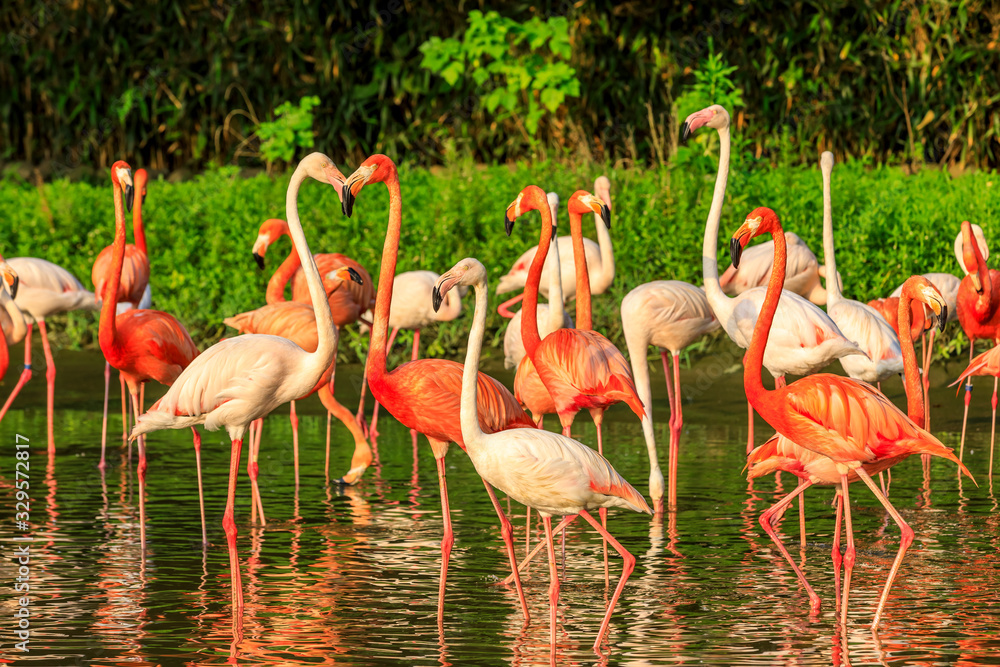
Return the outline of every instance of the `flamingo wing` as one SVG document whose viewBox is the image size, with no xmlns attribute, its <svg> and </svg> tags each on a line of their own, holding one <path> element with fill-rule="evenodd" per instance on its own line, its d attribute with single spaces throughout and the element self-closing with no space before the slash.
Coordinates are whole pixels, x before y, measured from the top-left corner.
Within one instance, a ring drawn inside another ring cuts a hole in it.
<svg viewBox="0 0 1000 667">
<path fill-rule="evenodd" d="M 315 352 L 318 346 L 318 336 L 314 308 L 309 304 L 293 301 L 285 301 L 266 305 L 260 308 L 233 316 L 224 320 L 225 324 L 235 329 L 242 334 L 269 334 L 290 339 L 307 352 Z"/>
</svg>

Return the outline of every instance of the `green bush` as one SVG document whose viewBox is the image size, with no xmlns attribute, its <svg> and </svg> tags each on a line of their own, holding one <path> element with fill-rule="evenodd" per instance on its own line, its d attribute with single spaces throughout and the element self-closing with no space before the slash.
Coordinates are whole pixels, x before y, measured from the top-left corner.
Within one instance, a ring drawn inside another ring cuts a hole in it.
<svg viewBox="0 0 1000 667">
<path fill-rule="evenodd" d="M 546 163 L 484 168 L 466 162 L 442 171 L 400 166 L 404 214 L 398 270 L 427 269 L 442 273 L 463 257 L 476 256 L 489 268 L 492 285 L 530 244 L 537 243 L 539 216 L 529 215 L 508 239 L 500 223 L 500 213 L 529 182 L 560 193 L 563 201 L 578 188 L 590 189 L 595 176 L 605 172 L 612 181 L 617 276 L 609 292 L 594 298 L 595 327 L 624 349 L 619 316 L 620 299 L 638 284 L 657 279 L 678 279 L 701 285 L 702 234 L 714 183 L 714 161 L 708 170 L 680 169 L 630 170 Z M 224 317 L 261 306 L 267 278 L 291 247 L 285 240 L 268 251 L 266 272 L 258 272 L 249 252 L 262 220 L 283 216 L 287 176 L 242 178 L 229 168 L 211 171 L 183 183 L 150 182 L 143 210 L 148 230 L 154 306 L 174 314 L 187 325 L 201 348 L 230 333 L 221 323 Z M 959 273 L 951 246 L 964 218 L 983 224 L 988 236 L 1000 212 L 1000 175 L 982 172 L 954 178 L 943 172 L 925 170 L 910 176 L 896 168 L 870 167 L 859 161 L 849 161 L 834 168 L 833 193 L 838 260 L 847 296 L 864 301 L 888 294 L 910 274 L 937 271 Z M 5 256 L 41 256 L 64 266 L 88 284 L 92 262 L 113 234 L 111 187 L 57 181 L 41 188 L 9 179 L 0 183 L 0 209 L 5 210 L 6 233 L 1 250 Z M 779 212 L 788 230 L 797 232 L 821 258 L 822 191 L 819 168 L 797 166 L 772 169 L 746 159 L 732 171 L 719 241 L 721 268 L 728 266 L 727 239 L 753 207 L 767 204 Z M 331 187 L 309 181 L 300 193 L 300 212 L 313 252 L 341 252 L 353 257 L 377 277 L 388 212 L 388 198 L 382 185 L 368 186 L 360 196 L 351 219 L 342 216 L 338 197 Z M 463 349 L 471 317 L 467 311 L 460 319 L 425 333 L 428 353 L 453 356 Z M 96 315 L 74 315 L 71 344 L 95 345 Z M 367 348 L 367 339 L 349 326 L 342 336 L 341 360 L 354 360 Z M 503 323 L 493 311 L 488 321 L 490 353 L 500 357 Z M 961 332 L 953 323 L 941 345 Z M 564 214 L 559 221 L 562 233 L 568 232 Z M 584 233 L 595 236 L 588 218 Z"/>
</svg>

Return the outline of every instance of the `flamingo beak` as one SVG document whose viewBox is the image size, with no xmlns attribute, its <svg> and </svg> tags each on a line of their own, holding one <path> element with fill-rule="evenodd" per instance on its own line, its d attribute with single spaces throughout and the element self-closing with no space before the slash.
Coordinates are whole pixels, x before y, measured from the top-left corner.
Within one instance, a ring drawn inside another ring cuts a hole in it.
<svg viewBox="0 0 1000 667">
<path fill-rule="evenodd" d="M 974 288 L 976 292 L 981 294 L 983 290 L 982 283 L 977 272 L 975 272 L 968 274 L 971 280 Z"/>
<path fill-rule="evenodd" d="M 347 267 L 347 271 L 349 279 L 354 282 L 358 284 L 363 284 L 363 278 L 357 270 L 352 267 Z"/>
<path fill-rule="evenodd" d="M 682 142 L 686 142 L 690 135 L 703 126 L 712 118 L 712 114 L 711 110 L 703 110 L 689 115 L 683 124 L 681 129 L 682 135 Z"/>
<path fill-rule="evenodd" d="M 134 187 L 130 184 L 124 184 L 123 186 L 124 200 L 126 211 L 131 212 L 133 205 L 135 190 L 134 192 Z"/>
<path fill-rule="evenodd" d="M 2 270 L 4 281 L 7 285 L 12 299 L 16 298 L 16 296 L 19 284 L 19 277 L 8 265 L 7 267 L 5 262 Z"/>
<path fill-rule="evenodd" d="M 342 213 L 349 218 L 352 216 L 353 209 L 355 198 L 350 186 L 350 179 L 344 185 L 341 192 Z"/>
<path fill-rule="evenodd" d="M 265 264 L 263 256 L 254 251 L 252 255 L 257 265 L 259 270 L 264 270 Z"/>
<path fill-rule="evenodd" d="M 602 220 L 605 224 L 609 230 L 611 226 L 611 213 L 610 209 L 606 204 L 602 203 L 600 207 L 600 216 Z"/>
<path fill-rule="evenodd" d="M 506 234 L 509 238 L 512 232 L 514 227 L 515 221 L 509 217 L 509 208 L 508 211 L 505 211 L 504 218 L 504 226 Z M 553 234 L 555 229 L 555 225 L 553 223 Z"/>
</svg>

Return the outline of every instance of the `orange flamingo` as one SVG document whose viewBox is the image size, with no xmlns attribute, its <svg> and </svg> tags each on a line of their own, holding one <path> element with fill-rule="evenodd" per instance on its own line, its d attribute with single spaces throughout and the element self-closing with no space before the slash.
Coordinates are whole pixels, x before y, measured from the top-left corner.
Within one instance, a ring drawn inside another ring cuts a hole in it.
<svg viewBox="0 0 1000 667">
<path fill-rule="evenodd" d="M 105 278 L 99 330 L 99 343 L 107 361 L 123 375 L 129 390 L 134 413 L 139 416 L 142 412 L 139 395 L 140 386 L 151 379 L 170 386 L 199 353 L 188 333 L 176 318 L 159 310 L 133 309 L 117 314 L 117 301 L 126 251 L 126 227 L 123 202 L 130 206 L 133 198 L 133 184 L 129 164 L 118 160 L 111 168 L 115 216 L 115 236 L 112 259 Z M 145 489 L 146 461 L 144 437 L 139 442 L 139 460 L 138 467 L 140 519 L 140 541 L 143 554 L 146 548 L 145 521 Z M 193 427 L 202 527 L 202 543 L 207 546 L 200 455 L 200 436 Z"/>
<path fill-rule="evenodd" d="M 960 324 L 970 341 L 970 366 L 972 361 L 974 347 L 976 339 L 986 339 L 1000 344 L 1000 271 L 988 269 L 982 250 L 982 245 L 976 237 L 974 227 L 969 221 L 963 221 L 961 226 L 962 234 L 962 250 L 963 268 L 967 274 L 960 283 L 957 300 L 958 317 Z M 966 386 L 965 402 L 959 458 L 964 458 L 964 446 L 968 409 L 971 399 L 971 379 Z M 997 387 L 996 377 L 991 402 L 994 422 L 998 402 Z"/>
<path fill-rule="evenodd" d="M 889 574 L 871 625 L 877 629 L 892 584 L 907 549 L 913 538 L 913 532 L 863 468 L 864 464 L 915 451 L 935 450 L 938 455 L 955 461 L 963 472 L 972 477 L 957 458 L 933 436 L 916 425 L 884 396 L 869 385 L 844 377 L 828 374 L 811 375 L 771 392 L 764 387 L 761 374 L 765 346 L 778 304 L 785 270 L 785 239 L 779 218 L 772 209 L 761 207 L 754 210 L 733 236 L 730 244 L 733 264 L 738 267 L 741 251 L 753 237 L 771 232 L 775 243 L 775 266 L 744 362 L 744 389 L 753 407 L 780 434 L 812 451 L 832 459 L 841 481 L 847 540 L 841 622 L 846 625 L 850 582 L 856 555 L 850 509 L 849 486 L 852 470 L 869 487 L 903 532 L 900 547 Z"/>
<path fill-rule="evenodd" d="M 125 204 L 131 208 L 136 244 L 125 244 L 125 258 L 117 298 L 117 314 L 134 308 L 149 309 L 151 305 L 151 292 L 149 284 L 150 270 L 141 213 L 142 204 L 146 195 L 147 171 L 138 168 L 134 176 L 133 202 Z M 109 244 L 102 250 L 93 264 L 91 278 L 97 298 L 101 298 L 105 291 L 105 284 L 113 260 L 114 246 Z M 104 471 L 107 429 L 110 375 L 110 364 L 106 361 L 104 374 L 105 384 L 103 411 L 100 469 Z M 119 373 L 123 426 L 122 442 L 126 442 L 128 429 L 126 388 L 125 377 Z"/>
<path fill-rule="evenodd" d="M 450 360 L 420 359 L 405 363 L 389 372 L 386 367 L 386 347 L 390 306 L 399 247 L 402 203 L 396 166 L 386 155 L 377 154 L 370 157 L 348 178 L 344 186 L 343 211 L 350 217 L 355 199 L 365 185 L 372 183 L 386 183 L 389 193 L 389 219 L 381 263 L 370 347 L 366 364 L 367 382 L 375 399 L 405 426 L 425 435 L 436 458 L 444 522 L 444 536 L 441 543 L 442 559 L 437 618 L 442 621 L 447 568 L 454 539 L 449 508 L 444 459 L 451 441 L 466 450 L 459 418 L 463 365 Z M 502 384 L 485 374 L 479 373 L 477 406 L 480 426 L 485 432 L 492 433 L 509 428 L 535 428 L 535 424 L 519 405 L 514 397 Z M 516 572 L 511 527 L 489 485 L 484 482 L 501 524 L 501 533 L 507 548 L 512 570 Z M 517 577 L 516 584 L 525 619 L 529 616 L 521 584 Z"/>
<path fill-rule="evenodd" d="M 760 515 L 760 523 L 792 568 L 810 597 L 813 613 L 819 610 L 820 600 L 784 547 L 772 524 L 772 520 L 799 495 L 800 501 L 805 490 L 814 485 L 836 486 L 840 480 L 837 465 L 832 459 L 801 446 L 781 435 L 775 435 L 764 444 L 754 449 L 748 457 L 749 477 L 753 479 L 781 470 L 793 474 L 801 480 L 799 486 Z M 927 304 L 942 329 L 947 321 L 948 311 L 946 302 L 937 289 L 927 279 L 914 275 L 905 282 L 901 293 L 898 316 L 904 327 L 909 325 L 911 305 Z M 913 341 L 905 338 L 901 342 L 907 402 L 907 416 L 917 426 L 923 428 L 925 413 L 924 399 Z M 870 475 L 878 474 L 913 454 L 937 455 L 954 460 L 954 455 L 950 449 L 943 451 L 939 445 L 925 440 L 896 442 L 890 456 L 863 463 L 863 469 Z M 842 499 L 838 492 L 834 542 L 832 553 L 838 590 L 841 558 L 839 537 L 843 511 Z M 847 475 L 851 484 L 860 478 L 853 470 Z"/>
</svg>

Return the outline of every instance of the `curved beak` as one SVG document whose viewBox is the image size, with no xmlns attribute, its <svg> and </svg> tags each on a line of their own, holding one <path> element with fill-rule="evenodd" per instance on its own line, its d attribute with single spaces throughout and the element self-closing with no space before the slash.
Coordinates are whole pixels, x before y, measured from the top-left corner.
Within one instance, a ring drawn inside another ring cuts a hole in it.
<svg viewBox="0 0 1000 667">
<path fill-rule="evenodd" d="M 734 237 L 730 239 L 730 252 L 732 264 L 735 269 L 738 269 L 743 248 L 744 245 L 741 237 Z"/>
<path fill-rule="evenodd" d="M 438 312 L 441 305 L 443 301 L 443 295 L 441 294 L 439 285 L 436 283 L 432 291 L 432 303 L 434 311 Z"/>
<path fill-rule="evenodd" d="M 506 234 L 509 237 L 513 231 L 515 220 L 509 217 L 510 208 L 508 207 L 507 211 L 505 211 L 504 218 L 504 226 Z M 555 225 L 553 225 L 553 230 L 555 229 Z"/>
<path fill-rule="evenodd" d="M 325 277 L 332 280 L 338 280 L 344 282 L 350 281 L 359 284 L 364 284 L 363 278 L 359 272 L 352 267 L 347 266 L 343 266 L 326 274 Z"/>
<path fill-rule="evenodd" d="M 124 202 L 126 211 L 131 212 L 133 205 L 135 191 L 133 185 L 129 184 L 123 184 Z"/>
<path fill-rule="evenodd" d="M 440 307 L 443 302 L 446 295 L 455 285 L 458 281 L 457 277 L 453 276 L 451 270 L 439 277 L 434 286 L 432 292 L 432 303 L 434 311 L 438 312 Z"/>
<path fill-rule="evenodd" d="M 358 284 L 363 284 L 363 278 L 357 270 L 352 267 L 347 267 L 347 271 L 349 279 L 354 282 Z"/>
<path fill-rule="evenodd" d="M 975 272 L 968 274 L 971 280 L 974 288 L 976 292 L 981 294 L 983 292 L 983 288 L 982 283 L 979 276 L 977 272 Z"/>
<path fill-rule="evenodd" d="M 609 230 L 611 226 L 611 212 L 609 207 L 604 203 L 602 203 L 600 209 L 600 216 L 602 220 L 605 224 Z"/>
<path fill-rule="evenodd" d="M 342 213 L 349 218 L 352 216 L 355 197 L 351 190 L 350 179 L 343 185 L 341 192 Z"/>
<path fill-rule="evenodd" d="M 681 142 L 686 142 L 690 135 L 703 126 L 711 119 L 713 113 L 709 110 L 702 110 L 689 115 L 682 125 L 681 131 L 682 135 Z"/>
<path fill-rule="evenodd" d="M 5 261 L 0 264 L 0 272 L 2 272 L 4 282 L 7 286 L 13 300 L 16 298 L 19 282 L 19 278 L 17 274 Z"/>
<path fill-rule="evenodd" d="M 265 264 L 263 256 L 256 251 L 253 251 L 252 255 L 256 263 L 259 270 L 264 270 Z"/>
</svg>

